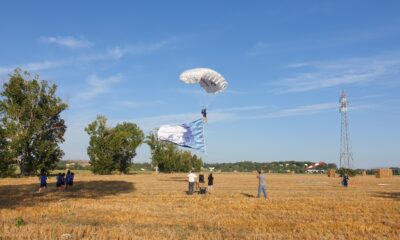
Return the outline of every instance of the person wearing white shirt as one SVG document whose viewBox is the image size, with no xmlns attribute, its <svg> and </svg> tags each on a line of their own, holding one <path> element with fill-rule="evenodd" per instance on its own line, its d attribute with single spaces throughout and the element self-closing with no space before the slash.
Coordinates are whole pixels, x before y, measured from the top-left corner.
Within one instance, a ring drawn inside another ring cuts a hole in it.
<svg viewBox="0 0 400 240">
<path fill-rule="evenodd" d="M 189 184 L 189 189 L 188 194 L 191 195 L 192 195 L 194 191 L 194 187 L 197 176 L 191 171 L 190 172 L 187 176 Z"/>
</svg>

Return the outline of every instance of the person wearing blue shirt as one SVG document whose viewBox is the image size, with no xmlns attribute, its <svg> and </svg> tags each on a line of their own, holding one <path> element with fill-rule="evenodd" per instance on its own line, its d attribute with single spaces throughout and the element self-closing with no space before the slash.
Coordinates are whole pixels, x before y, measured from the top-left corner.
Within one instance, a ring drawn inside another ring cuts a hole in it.
<svg viewBox="0 0 400 240">
<path fill-rule="evenodd" d="M 342 185 L 345 187 L 348 187 L 349 180 L 349 176 L 346 174 L 344 174 L 343 177 L 342 181 Z"/>
<path fill-rule="evenodd" d="M 40 182 L 40 186 L 38 192 L 41 192 L 44 188 L 46 191 L 47 187 L 47 177 L 45 173 L 44 172 L 43 170 L 39 178 Z"/>
<path fill-rule="evenodd" d="M 70 178 L 68 183 L 67 183 L 69 186 L 69 188 L 72 188 L 74 179 L 74 175 L 73 171 L 70 175 Z"/>
<path fill-rule="evenodd" d="M 66 190 L 72 188 L 74 179 L 74 174 L 72 171 L 71 174 L 68 170 L 66 181 L 66 188 L 65 188 Z"/>
<path fill-rule="evenodd" d="M 60 191 L 63 189 L 61 189 L 62 187 L 62 174 L 60 173 L 59 172 L 56 178 L 56 186 L 59 192 Z"/>
<path fill-rule="evenodd" d="M 65 190 L 67 190 L 69 185 L 69 183 L 68 185 L 71 173 L 70 170 L 68 170 L 66 175 L 65 182 Z"/>
<path fill-rule="evenodd" d="M 64 189 L 65 189 L 65 183 L 66 185 L 65 180 L 65 173 L 62 173 L 61 180 L 61 184 Z"/>
</svg>

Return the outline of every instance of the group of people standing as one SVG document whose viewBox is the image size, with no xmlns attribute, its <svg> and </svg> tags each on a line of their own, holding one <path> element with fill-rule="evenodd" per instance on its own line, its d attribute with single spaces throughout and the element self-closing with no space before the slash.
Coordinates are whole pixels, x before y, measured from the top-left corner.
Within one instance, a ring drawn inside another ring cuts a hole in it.
<svg viewBox="0 0 400 240">
<path fill-rule="evenodd" d="M 68 170 L 66 174 L 64 173 L 58 173 L 58 175 L 56 177 L 56 185 L 57 189 L 59 192 L 64 191 L 68 191 L 66 190 L 72 189 L 74 180 L 74 173 L 69 170 Z M 42 192 L 43 190 L 47 190 L 47 182 L 48 178 L 43 170 L 42 172 L 41 170 L 41 174 L 39 178 L 40 182 L 40 186 L 38 192 Z"/>
<path fill-rule="evenodd" d="M 192 172 L 194 171 L 189 171 L 191 172 L 187 175 L 188 181 L 188 194 L 191 195 L 194 193 L 195 185 L 196 183 L 196 189 L 198 190 L 199 194 L 203 194 L 207 193 L 211 194 L 211 193 L 213 190 L 214 178 L 212 174 L 213 173 L 210 173 L 207 179 L 208 180 L 207 184 L 207 188 L 205 185 L 205 181 L 204 176 L 203 174 L 199 174 L 199 178 L 198 181 L 196 181 L 197 177 L 198 176 Z"/>
<path fill-rule="evenodd" d="M 197 187 L 199 195 L 200 194 L 204 194 L 208 192 L 209 194 L 213 191 L 214 179 L 214 178 L 211 172 L 208 177 L 208 181 L 207 188 L 205 188 L 204 174 L 199 174 L 199 179 L 200 180 L 196 181 L 197 177 L 198 176 L 192 172 L 194 171 L 189 171 L 191 172 L 187 175 L 188 181 L 188 195 L 192 195 L 194 192 L 195 184 L 197 183 L 196 187 Z M 268 198 L 267 191 L 266 179 L 266 176 L 262 170 L 259 170 L 258 173 L 257 177 L 258 181 L 258 193 L 257 197 L 260 198 L 261 196 L 261 192 L 263 192 L 264 197 L 267 201 Z M 204 190 L 207 189 L 207 191 Z"/>
</svg>

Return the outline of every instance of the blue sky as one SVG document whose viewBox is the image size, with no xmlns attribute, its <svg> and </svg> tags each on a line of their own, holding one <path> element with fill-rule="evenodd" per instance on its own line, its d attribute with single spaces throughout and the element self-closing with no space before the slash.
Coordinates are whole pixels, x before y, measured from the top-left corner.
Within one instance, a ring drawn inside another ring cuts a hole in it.
<svg viewBox="0 0 400 240">
<path fill-rule="evenodd" d="M 0 82 L 4 82 L 16 66 L 29 71 L 59 86 L 58 94 L 69 104 L 69 109 L 63 115 L 67 123 L 66 141 L 62 146 L 66 159 L 88 159 L 86 152 L 89 139 L 83 128 L 100 114 L 108 117 L 110 126 L 126 120 L 136 123 L 146 132 L 163 124 L 176 124 L 198 119 L 203 105 L 209 105 L 209 122 L 206 127 L 207 155 L 199 154 L 205 162 L 266 161 L 278 161 L 289 160 L 339 162 L 340 130 L 339 99 L 342 88 L 348 93 L 350 134 L 355 167 L 400 166 L 400 45 L 400 3 L 395 1 L 323 1 L 172 1 L 70 1 L 66 2 L 42 1 L 2 1 L 0 19 Z M 221 73 L 229 83 L 228 90 L 215 96 L 206 96 L 198 85 L 185 85 L 179 81 L 179 74 L 184 70 L 196 67 L 210 67 Z M 138 149 L 137 162 L 149 161 L 149 148 L 145 144 Z"/>
</svg>

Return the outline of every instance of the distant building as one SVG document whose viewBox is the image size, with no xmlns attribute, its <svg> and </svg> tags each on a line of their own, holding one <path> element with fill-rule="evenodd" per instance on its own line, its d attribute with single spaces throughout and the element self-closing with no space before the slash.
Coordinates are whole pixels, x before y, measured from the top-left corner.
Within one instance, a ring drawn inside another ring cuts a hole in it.
<svg viewBox="0 0 400 240">
<path fill-rule="evenodd" d="M 327 171 L 325 170 L 321 170 L 313 169 L 309 169 L 304 172 L 309 173 L 324 173 Z"/>
</svg>

